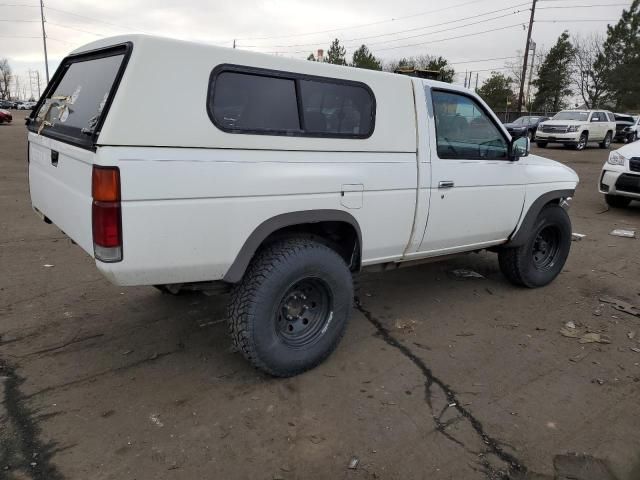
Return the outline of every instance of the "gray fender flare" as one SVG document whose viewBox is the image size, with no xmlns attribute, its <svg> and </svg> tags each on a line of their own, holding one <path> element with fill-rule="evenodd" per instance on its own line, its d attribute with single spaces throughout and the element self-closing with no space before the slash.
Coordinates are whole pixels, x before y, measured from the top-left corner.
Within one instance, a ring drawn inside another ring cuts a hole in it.
<svg viewBox="0 0 640 480">
<path fill-rule="evenodd" d="M 251 234 L 247 239 L 223 278 L 224 282 L 235 283 L 241 280 L 249 264 L 255 253 L 267 237 L 273 233 L 283 228 L 297 225 L 324 222 L 342 222 L 347 223 L 354 227 L 357 234 L 358 244 L 362 249 L 362 235 L 360 227 L 356 219 L 350 214 L 341 210 L 336 210 L 325 209 L 321 210 L 314 210 L 290 212 L 272 217 L 260 224 Z"/>
<path fill-rule="evenodd" d="M 523 221 L 517 229 L 510 235 L 510 240 L 504 245 L 507 247 L 519 247 L 525 244 L 529 238 L 534 227 L 537 218 L 541 210 L 548 204 L 556 200 L 560 200 L 569 197 L 573 197 L 575 190 L 556 190 L 547 192 L 539 197 L 532 203 L 524 217 Z"/>
</svg>

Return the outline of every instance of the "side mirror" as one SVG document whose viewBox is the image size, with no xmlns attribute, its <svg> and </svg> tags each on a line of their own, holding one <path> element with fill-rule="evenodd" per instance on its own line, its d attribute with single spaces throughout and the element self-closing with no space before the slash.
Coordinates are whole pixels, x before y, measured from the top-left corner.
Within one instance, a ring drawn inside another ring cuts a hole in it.
<svg viewBox="0 0 640 480">
<path fill-rule="evenodd" d="M 528 156 L 530 149 L 530 139 L 526 136 L 512 140 L 511 147 L 511 157 L 514 161 L 520 158 Z"/>
</svg>

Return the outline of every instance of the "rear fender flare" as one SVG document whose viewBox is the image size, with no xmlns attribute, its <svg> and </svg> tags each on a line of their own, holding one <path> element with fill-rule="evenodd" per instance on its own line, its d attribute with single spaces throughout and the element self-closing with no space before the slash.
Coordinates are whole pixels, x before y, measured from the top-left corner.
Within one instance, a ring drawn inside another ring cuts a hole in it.
<svg viewBox="0 0 640 480">
<path fill-rule="evenodd" d="M 290 212 L 275 216 L 268 219 L 255 228 L 242 247 L 222 280 L 231 283 L 236 283 L 241 280 L 251 260 L 264 241 L 272 234 L 286 227 L 298 225 L 325 222 L 342 222 L 350 224 L 356 230 L 358 244 L 361 252 L 362 246 L 362 235 L 360 227 L 356 219 L 350 214 L 341 210 L 314 210 Z"/>
</svg>

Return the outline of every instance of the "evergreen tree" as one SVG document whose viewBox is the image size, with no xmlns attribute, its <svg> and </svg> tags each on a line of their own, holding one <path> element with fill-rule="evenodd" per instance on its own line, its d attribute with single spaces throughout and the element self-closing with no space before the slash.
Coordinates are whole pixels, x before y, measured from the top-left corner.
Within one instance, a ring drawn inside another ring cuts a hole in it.
<svg viewBox="0 0 640 480">
<path fill-rule="evenodd" d="M 624 10 L 621 18 L 616 25 L 607 27 L 607 36 L 603 48 L 603 53 L 597 61 L 601 64 L 609 65 L 605 79 L 607 89 L 610 93 L 610 99 L 617 111 L 634 110 L 640 109 L 640 0 L 634 0 L 628 10 Z"/>
<path fill-rule="evenodd" d="M 381 70 L 382 66 L 381 62 L 371 53 L 364 43 L 363 45 L 353 52 L 351 67 L 361 68 L 375 70 Z"/>
<path fill-rule="evenodd" d="M 308 61 L 317 61 L 313 53 L 310 53 L 308 57 L 307 58 Z"/>
<path fill-rule="evenodd" d="M 324 61 L 328 63 L 339 65 L 348 65 L 345 58 L 346 54 L 346 49 L 342 46 L 341 46 L 339 41 L 337 38 L 332 41 Z"/>
<path fill-rule="evenodd" d="M 573 92 L 570 87 L 571 77 L 571 67 L 574 56 L 574 49 L 569 39 L 569 33 L 566 31 L 561 34 L 556 43 L 550 50 L 538 70 L 538 78 L 531 83 L 538 89 L 533 101 L 534 110 L 541 111 L 558 111 L 566 106 L 565 98 Z"/>
<path fill-rule="evenodd" d="M 508 101 L 514 98 L 515 94 L 511 86 L 513 82 L 512 78 L 506 76 L 500 73 L 494 71 L 489 78 L 484 81 L 478 92 L 481 97 L 493 110 L 503 110 L 505 107 Z"/>
</svg>

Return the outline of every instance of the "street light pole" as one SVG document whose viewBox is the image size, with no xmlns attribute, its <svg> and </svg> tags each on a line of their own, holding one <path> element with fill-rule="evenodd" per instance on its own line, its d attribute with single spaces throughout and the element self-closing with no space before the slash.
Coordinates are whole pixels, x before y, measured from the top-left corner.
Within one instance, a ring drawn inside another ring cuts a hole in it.
<svg viewBox="0 0 640 480">
<path fill-rule="evenodd" d="M 46 76 L 47 84 L 49 83 L 49 76 L 48 59 L 47 50 L 46 33 L 45 28 L 44 9 L 43 0 L 40 0 L 41 21 L 42 29 L 42 33 L 44 49 L 45 65 Z"/>
</svg>

